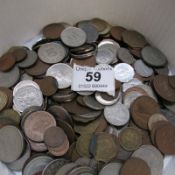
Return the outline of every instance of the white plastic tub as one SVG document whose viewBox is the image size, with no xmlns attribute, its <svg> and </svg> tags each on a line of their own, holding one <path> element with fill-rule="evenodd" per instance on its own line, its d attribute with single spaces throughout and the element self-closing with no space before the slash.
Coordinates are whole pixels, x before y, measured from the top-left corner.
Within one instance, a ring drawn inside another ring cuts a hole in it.
<svg viewBox="0 0 175 175">
<path fill-rule="evenodd" d="M 120 25 L 128 28 L 135 29 L 144 34 L 150 43 L 163 51 L 168 58 L 171 69 L 175 68 L 175 29 L 175 0 L 72 0 L 28 0 L 0 0 L 0 54 L 6 51 L 10 46 L 15 45 L 22 44 L 37 35 L 43 26 L 50 23 L 64 21 L 72 24 L 80 20 L 93 18 L 94 17 L 99 17 L 108 21 L 113 25 Z M 171 156 L 165 158 L 164 170 L 163 175 L 173 175 L 175 171 L 175 157 Z"/>
</svg>

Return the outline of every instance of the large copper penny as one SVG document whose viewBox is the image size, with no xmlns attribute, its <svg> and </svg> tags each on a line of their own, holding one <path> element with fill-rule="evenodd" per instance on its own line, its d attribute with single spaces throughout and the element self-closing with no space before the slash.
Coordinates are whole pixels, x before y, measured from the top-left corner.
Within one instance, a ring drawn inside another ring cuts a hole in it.
<svg viewBox="0 0 175 175">
<path fill-rule="evenodd" d="M 113 28 L 112 26 L 110 33 L 113 38 L 118 41 L 121 41 L 122 39 L 122 34 L 126 29 L 120 26 L 114 26 Z"/>
<path fill-rule="evenodd" d="M 149 167 L 145 161 L 141 159 L 137 158 L 132 158 L 128 160 L 127 160 L 122 167 L 120 173 L 120 175 L 131 175 L 133 173 L 135 175 L 151 175 L 151 172 Z"/>
<path fill-rule="evenodd" d="M 156 101 L 152 98 L 148 96 L 140 96 L 142 97 L 138 97 L 132 104 L 131 107 L 131 111 L 132 117 L 135 123 L 140 127 L 144 129 L 148 129 L 148 123 L 149 119 L 152 115 L 152 114 L 156 113 L 160 113 L 160 108 Z"/>
<path fill-rule="evenodd" d="M 30 139 L 36 142 L 42 142 L 44 139 L 44 134 L 48 128 L 53 127 L 51 126 L 56 126 L 56 122 L 54 118 L 50 113 L 43 111 L 36 111 L 38 112 L 34 112 L 29 115 L 28 116 L 25 120 L 24 123 L 24 127 L 23 125 L 25 135 Z"/>
<path fill-rule="evenodd" d="M 7 53 L 3 55 L 0 59 L 0 71 L 7 71 L 11 69 L 15 64 L 16 60 L 13 54 L 11 53 Z"/>
</svg>

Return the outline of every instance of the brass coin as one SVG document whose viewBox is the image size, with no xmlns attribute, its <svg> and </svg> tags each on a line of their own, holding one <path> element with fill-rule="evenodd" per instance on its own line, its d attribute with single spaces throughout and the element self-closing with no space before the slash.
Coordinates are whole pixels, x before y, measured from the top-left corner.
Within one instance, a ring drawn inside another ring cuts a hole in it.
<svg viewBox="0 0 175 175">
<path fill-rule="evenodd" d="M 2 111 L 6 106 L 8 102 L 8 96 L 2 91 L 0 91 L 0 111 Z"/>
<path fill-rule="evenodd" d="M 142 143 L 142 136 L 140 132 L 138 132 L 140 131 L 132 127 L 128 127 L 124 129 L 123 129 L 119 135 L 119 141 L 122 147 L 128 151 L 133 151 L 140 147 L 140 146 Z"/>
</svg>

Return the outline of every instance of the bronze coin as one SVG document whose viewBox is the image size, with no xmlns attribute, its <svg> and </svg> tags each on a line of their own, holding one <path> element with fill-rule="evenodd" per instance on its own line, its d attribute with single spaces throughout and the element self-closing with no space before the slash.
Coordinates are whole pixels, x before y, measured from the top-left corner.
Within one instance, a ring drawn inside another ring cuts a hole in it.
<svg viewBox="0 0 175 175">
<path fill-rule="evenodd" d="M 148 96 L 140 96 L 142 97 L 138 97 L 132 104 L 131 107 L 131 111 L 132 117 L 135 123 L 140 127 L 144 129 L 148 129 L 148 122 L 150 117 L 155 113 L 160 113 L 160 108 L 156 101 L 152 98 Z"/>
<path fill-rule="evenodd" d="M 12 53 L 15 57 L 17 62 L 19 62 L 25 59 L 27 55 L 27 53 L 26 48 L 22 47 L 17 47 L 19 48 L 15 48 L 12 52 Z"/>
<path fill-rule="evenodd" d="M 56 39 L 60 38 L 61 31 L 62 32 L 65 28 L 65 26 L 61 23 L 54 23 L 50 24 L 44 27 L 42 31 L 43 34 L 45 38 L 52 39 Z"/>
<path fill-rule="evenodd" d="M 169 125 L 165 125 L 160 128 L 159 128 L 156 130 L 155 139 L 156 144 L 158 148 L 162 153 L 167 154 L 173 154 L 171 155 L 175 154 L 175 127 L 170 124 Z"/>
<path fill-rule="evenodd" d="M 122 34 L 126 29 L 120 26 L 113 26 L 110 31 L 111 36 L 116 40 L 119 41 L 123 40 L 122 39 Z"/>
<path fill-rule="evenodd" d="M 44 134 L 48 128 L 53 127 L 51 126 L 56 126 L 56 122 L 54 118 L 50 113 L 43 111 L 36 111 L 38 112 L 34 112 L 28 115 L 24 122 L 23 129 L 24 127 L 24 132 L 27 137 L 33 141 L 38 142 L 42 142 L 44 139 Z"/>
<path fill-rule="evenodd" d="M 6 106 L 8 108 L 12 107 L 13 101 L 13 93 L 11 89 L 4 87 L 0 87 L 0 91 L 4 92 L 7 96 L 8 98 L 8 102 Z"/>
<path fill-rule="evenodd" d="M 165 75 L 159 75 L 155 76 L 155 77 L 153 81 L 153 85 L 156 92 L 160 97 L 169 102 L 175 102 L 175 89 L 171 87 L 171 85 L 169 83 L 169 77 Z"/>
<path fill-rule="evenodd" d="M 0 62 L 0 71 L 4 71 L 3 72 L 10 70 L 15 64 L 16 62 L 16 60 L 13 54 L 11 53 L 8 53 L 4 54 L 2 57 L 1 55 Z"/>
<path fill-rule="evenodd" d="M 171 86 L 171 87 L 175 89 L 175 76 L 170 76 L 168 77 L 169 83 Z"/>
<path fill-rule="evenodd" d="M 47 96 L 51 96 L 51 95 L 55 94 L 58 88 L 58 84 L 56 79 L 55 78 L 50 76 L 47 76 L 41 79 L 36 79 L 34 80 L 39 86 L 43 94 L 43 95 Z"/>
<path fill-rule="evenodd" d="M 120 175 L 131 175 L 133 173 L 135 175 L 151 175 L 151 171 L 149 167 L 145 161 L 141 159 L 137 158 L 132 158 L 128 160 L 127 160 L 122 167 L 120 171 Z"/>
<path fill-rule="evenodd" d="M 47 69 L 51 66 L 49 65 L 48 64 L 43 62 L 38 59 L 37 61 L 32 67 L 24 69 L 26 70 L 24 71 L 30 75 L 35 76 L 40 76 L 46 73 Z"/>
</svg>

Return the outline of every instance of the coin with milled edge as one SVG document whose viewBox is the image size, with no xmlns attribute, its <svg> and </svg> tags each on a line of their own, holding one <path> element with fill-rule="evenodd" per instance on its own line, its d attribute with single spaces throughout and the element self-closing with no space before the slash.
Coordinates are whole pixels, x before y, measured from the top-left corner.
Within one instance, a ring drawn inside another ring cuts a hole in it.
<svg viewBox="0 0 175 175">
<path fill-rule="evenodd" d="M 133 79 L 134 77 L 134 73 L 135 75 L 134 69 L 128 64 L 124 63 L 120 63 L 118 64 L 114 67 L 115 79 L 120 81 L 123 82 L 127 82 Z"/>
<path fill-rule="evenodd" d="M 59 89 L 63 89 L 69 87 L 71 85 L 72 81 L 72 75 L 73 71 L 72 69 L 69 65 L 62 63 L 58 63 L 53 65 L 47 70 L 47 71 L 46 75 L 49 76 L 53 76 L 55 79 L 56 77 L 56 79 L 58 83 L 58 87 Z"/>
<path fill-rule="evenodd" d="M 107 121 L 111 124 L 117 126 L 122 126 L 124 125 L 129 121 L 130 117 L 129 111 L 126 106 L 120 103 L 116 103 L 116 104 L 110 106 L 106 106 L 104 109 L 104 115 Z"/>
</svg>

